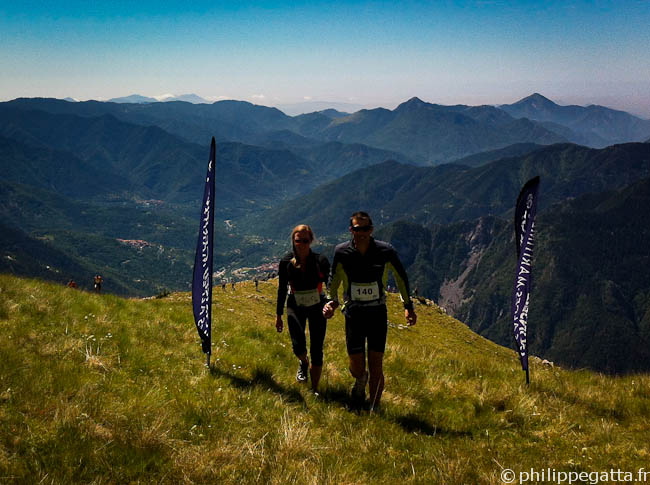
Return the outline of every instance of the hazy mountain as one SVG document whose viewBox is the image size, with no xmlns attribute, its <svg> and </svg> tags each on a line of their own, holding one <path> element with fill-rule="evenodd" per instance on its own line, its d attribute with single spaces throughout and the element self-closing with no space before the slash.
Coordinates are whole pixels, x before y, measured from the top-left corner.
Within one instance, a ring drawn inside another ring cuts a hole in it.
<svg viewBox="0 0 650 485">
<path fill-rule="evenodd" d="M 209 103 L 205 99 L 195 94 L 186 94 L 177 96 L 172 94 L 170 94 L 154 97 L 143 96 L 138 94 L 134 94 L 128 96 L 108 99 L 108 102 L 121 103 L 133 103 L 137 104 L 146 103 L 167 102 L 174 101 L 180 101 L 198 104 L 203 103 Z"/>
<path fill-rule="evenodd" d="M 108 99 L 108 102 L 121 103 L 149 103 L 158 102 L 157 98 L 148 97 L 137 94 L 133 94 L 128 96 Z"/>
<path fill-rule="evenodd" d="M 187 102 L 195 104 L 208 104 L 209 102 L 203 98 L 195 94 L 184 94 L 179 96 L 171 95 L 166 96 L 162 99 L 159 100 L 166 102 L 172 101 L 180 101 Z"/>
<path fill-rule="evenodd" d="M 319 113 L 332 119 L 336 119 L 348 116 L 351 113 L 338 111 L 334 109 L 326 109 L 324 110 L 319 111 Z"/>
<path fill-rule="evenodd" d="M 500 149 L 483 152 L 468 156 L 454 161 L 453 163 L 470 167 L 475 167 L 489 163 L 504 158 L 522 156 L 532 152 L 543 147 L 544 146 L 532 143 L 519 143 Z"/>
<path fill-rule="evenodd" d="M 415 97 L 391 111 L 380 108 L 373 110 L 363 110 L 346 117 L 333 120 L 322 131 L 322 136 L 328 139 L 350 143 L 355 142 L 403 153 L 416 161 L 424 161 L 434 164 L 493 149 L 501 148 L 516 143 L 529 142 L 543 144 L 549 144 L 567 140 L 528 120 L 517 120 L 496 108 L 491 107 L 443 106 L 426 103 Z"/>
<path fill-rule="evenodd" d="M 108 113 L 121 121 L 146 126 L 157 126 L 172 134 L 179 136 L 192 143 L 207 144 L 213 135 L 219 141 L 232 141 L 247 142 L 253 136 L 268 131 L 275 131 L 292 128 L 294 124 L 292 119 L 276 109 L 239 101 L 222 101 L 211 104 L 194 104 L 178 101 L 136 104 L 126 104 L 91 101 L 76 103 L 69 103 L 61 100 L 38 98 L 22 98 L 0 104 L 0 108 L 15 108 L 23 110 L 37 110 L 55 114 L 69 114 L 85 117 L 99 117 Z"/>
<path fill-rule="evenodd" d="M 501 105 L 500 108 L 516 118 L 527 118 L 536 121 L 559 124 L 571 130 L 575 134 L 567 139 L 573 142 L 580 143 L 595 147 L 602 147 L 617 143 L 644 141 L 650 133 L 650 120 L 644 120 L 628 113 L 596 105 L 584 107 L 572 105 L 568 106 L 561 106 L 539 94 L 536 93 L 510 105 Z M 553 130 L 552 126 L 545 124 L 546 127 L 561 134 L 566 137 L 568 132 L 560 130 Z"/>
<path fill-rule="evenodd" d="M 276 107 L 289 116 L 295 116 L 303 114 L 315 112 L 332 111 L 340 113 L 352 113 L 364 108 L 362 105 L 349 103 L 318 101 L 308 101 L 299 103 L 277 105 Z"/>
<path fill-rule="evenodd" d="M 9 141 L 0 146 L 4 148 L 0 164 L 8 169 L 3 179 L 50 188 L 60 187 L 59 193 L 71 196 L 87 197 L 91 194 L 112 194 L 127 197 L 131 194 L 142 199 L 155 198 L 169 202 L 197 204 L 201 195 L 200 188 L 207 164 L 208 147 L 190 143 L 155 126 L 142 126 L 124 122 L 108 114 L 97 117 L 84 117 L 66 114 L 57 114 L 28 110 L 18 110 L 0 106 L 0 134 L 26 146 L 9 148 Z M 320 174 L 309 160 L 304 159 L 285 149 L 275 150 L 229 142 L 218 144 L 217 163 L 221 171 L 217 183 L 217 198 L 221 209 L 233 216 L 237 211 L 254 209 L 256 203 L 268 204 L 282 198 L 293 197 L 309 190 L 320 182 Z M 67 175 L 71 177 L 69 187 L 65 184 Z M 302 183 L 295 183 L 300 178 Z"/>
</svg>

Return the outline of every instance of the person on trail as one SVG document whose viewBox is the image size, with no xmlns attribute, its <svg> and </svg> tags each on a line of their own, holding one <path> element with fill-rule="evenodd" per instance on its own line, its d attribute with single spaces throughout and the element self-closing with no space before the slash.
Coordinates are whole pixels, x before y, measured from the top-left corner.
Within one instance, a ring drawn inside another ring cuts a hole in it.
<svg viewBox="0 0 650 485">
<path fill-rule="evenodd" d="M 70 279 L 67 284 L 68 287 L 71 288 L 77 288 L 77 286 L 76 282 L 72 279 Z"/>
<path fill-rule="evenodd" d="M 254 280 L 255 290 L 258 291 L 260 290 L 258 290 L 259 284 L 259 282 L 257 277 L 256 276 Z"/>
<path fill-rule="evenodd" d="M 338 288 L 342 282 L 344 302 L 342 309 L 345 318 L 346 344 L 349 358 L 349 370 L 356 381 L 352 389 L 352 397 L 359 402 L 365 402 L 365 388 L 369 381 L 371 409 L 378 409 L 384 386 L 383 362 L 388 326 L 385 289 L 389 269 L 391 270 L 403 302 L 407 324 L 414 325 L 417 320 L 410 297 L 409 285 L 407 275 L 395 249 L 389 244 L 372 238 L 373 226 L 371 217 L 366 212 L 356 212 L 351 216 L 349 230 L 352 236 L 351 240 L 336 246 L 329 290 L 328 301 L 323 308 L 323 315 L 328 319 L 332 317 L 336 308 L 339 307 Z M 368 372 L 365 367 L 366 342 L 368 350 Z"/>
<path fill-rule="evenodd" d="M 286 299 L 287 319 L 293 350 L 300 362 L 296 377 L 297 382 L 306 382 L 308 378 L 308 370 L 311 378 L 312 391 L 317 391 L 322 371 L 323 359 L 323 346 L 326 333 L 326 321 L 322 312 L 325 301 L 325 294 L 323 290 L 323 283 L 327 284 L 330 268 L 329 260 L 323 255 L 313 252 L 310 247 L 315 235 L 308 225 L 298 225 L 292 230 L 291 237 L 293 250 L 282 258 L 279 264 L 279 281 L 276 310 L 276 330 L 281 333 L 284 326 L 282 317 Z M 311 366 L 307 356 L 306 337 L 305 333 L 308 320 L 309 324 Z"/>
<path fill-rule="evenodd" d="M 98 274 L 94 276 L 94 291 L 98 293 L 100 293 L 103 280 L 102 276 Z"/>
</svg>

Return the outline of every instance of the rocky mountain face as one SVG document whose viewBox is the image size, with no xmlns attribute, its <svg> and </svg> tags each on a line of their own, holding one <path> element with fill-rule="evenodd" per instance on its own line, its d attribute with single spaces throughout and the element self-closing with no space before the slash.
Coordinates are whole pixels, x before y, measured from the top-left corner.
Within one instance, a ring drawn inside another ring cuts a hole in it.
<svg viewBox="0 0 650 485">
<path fill-rule="evenodd" d="M 610 373 L 623 373 L 649 370 L 650 363 L 650 275 L 645 269 L 650 263 L 650 211 L 650 177 L 619 190 L 587 195 L 557 204 L 540 213 L 536 222 L 536 245 L 533 267 L 533 284 L 529 320 L 529 349 L 532 354 L 575 368 L 587 367 Z M 510 306 L 516 261 L 513 227 L 510 221 L 487 216 L 476 220 L 429 227 L 407 222 L 398 222 L 383 228 L 378 235 L 399 247 L 414 287 L 418 287 L 420 294 L 432 294 L 442 306 L 478 333 L 504 345 L 510 345 L 513 341 Z"/>
</svg>

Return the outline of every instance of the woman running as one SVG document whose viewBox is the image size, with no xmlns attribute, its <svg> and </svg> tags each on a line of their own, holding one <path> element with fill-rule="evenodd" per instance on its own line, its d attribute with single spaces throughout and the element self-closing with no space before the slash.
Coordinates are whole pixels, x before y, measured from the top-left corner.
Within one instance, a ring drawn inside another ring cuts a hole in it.
<svg viewBox="0 0 650 485">
<path fill-rule="evenodd" d="M 326 257 L 310 250 L 310 246 L 315 237 L 309 225 L 298 225 L 293 230 L 291 236 L 293 251 L 284 256 L 279 264 L 279 285 L 277 297 L 276 320 L 276 330 L 281 333 L 284 327 L 282 318 L 285 302 L 287 300 L 287 320 L 294 353 L 300 362 L 296 377 L 297 382 L 305 382 L 308 378 L 308 370 L 311 377 L 312 390 L 316 393 L 322 372 L 323 358 L 323 347 L 326 331 L 326 320 L 321 312 L 326 301 L 322 283 L 327 283 L 330 271 L 330 264 Z M 307 319 L 309 323 L 311 367 L 307 355 L 306 338 L 305 334 Z"/>
</svg>

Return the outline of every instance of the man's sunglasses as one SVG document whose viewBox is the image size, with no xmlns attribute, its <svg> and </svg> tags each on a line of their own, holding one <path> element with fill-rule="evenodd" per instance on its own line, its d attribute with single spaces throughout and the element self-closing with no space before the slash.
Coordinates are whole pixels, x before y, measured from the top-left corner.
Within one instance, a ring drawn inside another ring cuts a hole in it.
<svg viewBox="0 0 650 485">
<path fill-rule="evenodd" d="M 307 244 L 311 242 L 310 240 L 305 238 L 306 239 L 295 239 L 294 242 L 296 243 Z"/>
<path fill-rule="evenodd" d="M 371 225 L 367 225 L 365 226 L 352 226 L 351 228 L 353 232 L 369 232 L 374 227 Z"/>
</svg>

